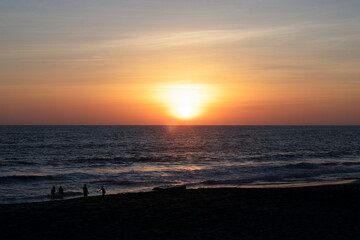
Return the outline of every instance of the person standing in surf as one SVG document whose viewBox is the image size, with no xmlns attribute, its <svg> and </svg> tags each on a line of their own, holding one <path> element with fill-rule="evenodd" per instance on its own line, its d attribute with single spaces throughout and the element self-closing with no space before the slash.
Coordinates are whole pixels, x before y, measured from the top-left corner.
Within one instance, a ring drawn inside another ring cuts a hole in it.
<svg viewBox="0 0 360 240">
<path fill-rule="evenodd" d="M 54 185 L 51 190 L 51 196 L 54 196 L 55 194 L 55 190 L 56 192 L 55 187 Z"/>
<path fill-rule="evenodd" d="M 61 198 L 62 197 L 63 197 L 64 192 L 62 186 L 60 186 L 58 190 L 58 192 Z"/>
<path fill-rule="evenodd" d="M 99 191 L 103 192 L 102 193 L 102 196 L 104 196 L 106 192 L 106 191 L 103 185 L 102 185 Z"/>
<path fill-rule="evenodd" d="M 86 184 L 85 185 L 84 183 L 83 190 L 84 197 L 87 197 L 89 192 L 88 191 Z"/>
</svg>

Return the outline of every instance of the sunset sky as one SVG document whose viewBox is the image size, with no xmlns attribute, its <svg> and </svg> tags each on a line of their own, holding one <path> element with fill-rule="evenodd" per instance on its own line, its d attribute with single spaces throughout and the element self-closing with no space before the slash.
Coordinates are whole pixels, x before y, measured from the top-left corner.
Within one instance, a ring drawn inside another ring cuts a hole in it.
<svg viewBox="0 0 360 240">
<path fill-rule="evenodd" d="M 190 1 L 152 0 L 111 1 L 79 0 L 48 1 L 42 0 L 0 0 L 0 124 L 218 124 L 245 125 L 342 124 L 360 124 L 360 0 L 315 0 L 303 1 L 281 0 L 223 0 L 219 1 L 205 0 Z"/>
</svg>

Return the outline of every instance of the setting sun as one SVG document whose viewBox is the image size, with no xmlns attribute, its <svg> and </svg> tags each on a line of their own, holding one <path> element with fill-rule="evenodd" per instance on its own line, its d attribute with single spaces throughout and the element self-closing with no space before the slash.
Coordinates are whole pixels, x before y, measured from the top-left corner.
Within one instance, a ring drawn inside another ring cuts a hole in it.
<svg viewBox="0 0 360 240">
<path fill-rule="evenodd" d="M 162 101 L 165 102 L 169 112 L 174 117 L 185 120 L 194 118 L 202 114 L 205 110 L 206 105 L 210 104 L 210 91 L 208 86 L 202 85 L 176 85 L 163 88 Z"/>
<path fill-rule="evenodd" d="M 195 117 L 195 116 L 199 114 L 200 111 L 202 94 L 199 88 L 198 87 L 196 88 L 192 86 L 179 86 L 172 89 L 171 88 L 170 95 L 170 102 L 172 110 L 172 113 L 177 117 L 186 119 Z"/>
</svg>

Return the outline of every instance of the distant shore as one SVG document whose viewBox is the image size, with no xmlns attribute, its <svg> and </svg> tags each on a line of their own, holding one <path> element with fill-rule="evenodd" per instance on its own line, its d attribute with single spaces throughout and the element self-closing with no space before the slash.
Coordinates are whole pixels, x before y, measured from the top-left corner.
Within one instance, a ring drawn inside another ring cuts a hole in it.
<svg viewBox="0 0 360 240">
<path fill-rule="evenodd" d="M 0 229 L 3 239 L 358 239 L 360 235 L 360 185 L 357 183 L 345 184 L 291 188 L 221 188 L 195 189 L 179 191 L 134 193 L 130 193 L 55 201 L 32 203 L 0 205 Z"/>
</svg>

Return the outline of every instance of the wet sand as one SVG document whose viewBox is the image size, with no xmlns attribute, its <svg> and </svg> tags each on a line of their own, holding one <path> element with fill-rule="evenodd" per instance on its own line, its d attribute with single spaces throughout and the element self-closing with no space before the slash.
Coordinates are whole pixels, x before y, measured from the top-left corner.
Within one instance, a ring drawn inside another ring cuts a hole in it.
<svg viewBox="0 0 360 240">
<path fill-rule="evenodd" d="M 50 202 L 4 205 L 0 205 L 0 233 L 1 239 L 278 239 L 360 239 L 360 185 L 356 184 L 334 185 L 297 188 L 240 189 L 236 188 L 206 189 L 164 192 L 133 193 L 93 197 Z"/>
</svg>

